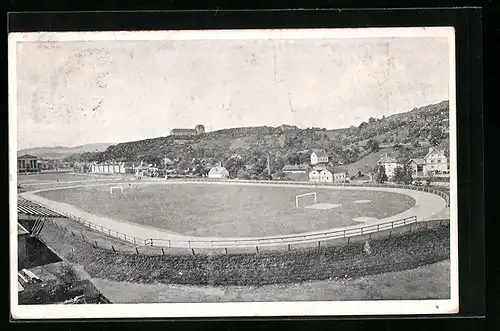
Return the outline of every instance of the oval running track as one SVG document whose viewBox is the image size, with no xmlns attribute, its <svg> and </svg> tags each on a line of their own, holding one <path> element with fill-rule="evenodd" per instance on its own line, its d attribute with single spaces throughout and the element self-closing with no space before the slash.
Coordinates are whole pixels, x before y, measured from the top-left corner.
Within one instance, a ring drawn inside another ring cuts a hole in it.
<svg viewBox="0 0 500 331">
<path fill-rule="evenodd" d="M 124 184 L 121 182 L 109 183 L 103 184 L 79 185 L 42 189 L 20 193 L 20 196 L 33 202 L 48 206 L 54 209 L 74 216 L 111 230 L 123 233 L 128 236 L 143 239 L 152 239 L 166 241 L 175 241 L 184 242 L 200 240 L 208 241 L 207 245 L 197 245 L 198 248 L 211 248 L 210 240 L 238 241 L 243 240 L 256 241 L 279 237 L 312 236 L 322 234 L 328 231 L 339 231 L 359 228 L 360 225 L 355 225 L 319 231 L 280 236 L 256 237 L 201 237 L 187 236 L 152 227 L 125 221 L 117 220 L 92 214 L 79 209 L 73 205 L 44 198 L 35 194 L 39 192 L 94 186 L 103 186 Z M 393 188 L 369 187 L 329 186 L 322 186 L 321 189 L 350 190 L 381 191 L 403 194 L 414 198 L 416 203 L 413 207 L 401 213 L 385 218 L 368 221 L 364 225 L 374 225 L 403 219 L 409 217 L 416 216 L 418 222 L 426 221 L 446 208 L 446 202 L 443 198 L 431 193 L 409 189 Z M 288 184 L 244 183 L 218 182 L 204 182 L 211 185 L 242 185 L 265 186 L 295 187 L 298 185 Z M 170 184 L 170 182 L 154 181 L 143 182 L 134 184 L 143 185 L 153 185 Z M 301 184 L 301 188 L 318 188 L 318 186 Z M 191 184 L 200 182 L 180 181 L 175 184 Z M 252 244 L 242 244 L 237 247 L 255 246 Z M 281 244 L 278 238 L 276 244 Z M 296 241 L 300 243 L 305 241 Z"/>
</svg>

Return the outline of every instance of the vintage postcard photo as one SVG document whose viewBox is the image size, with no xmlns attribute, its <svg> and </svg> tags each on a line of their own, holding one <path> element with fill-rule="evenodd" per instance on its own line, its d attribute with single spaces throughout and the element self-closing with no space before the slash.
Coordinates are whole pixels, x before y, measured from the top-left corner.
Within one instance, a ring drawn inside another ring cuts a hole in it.
<svg viewBox="0 0 500 331">
<path fill-rule="evenodd" d="M 454 29 L 420 28 L 117 32 L 13 33 L 9 35 L 9 121 L 11 314 L 14 319 L 257 316 L 440 314 L 458 313 L 457 180 Z"/>
</svg>

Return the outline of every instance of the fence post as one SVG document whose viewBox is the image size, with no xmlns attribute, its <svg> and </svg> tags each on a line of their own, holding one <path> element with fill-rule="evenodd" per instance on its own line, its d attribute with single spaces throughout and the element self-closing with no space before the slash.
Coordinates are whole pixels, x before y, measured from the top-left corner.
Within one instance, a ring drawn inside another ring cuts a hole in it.
<svg viewBox="0 0 500 331">
<path fill-rule="evenodd" d="M 98 246 L 97 245 L 97 241 L 94 241 L 94 245 L 96 249 Z"/>
<path fill-rule="evenodd" d="M 169 244 L 169 247 L 171 247 L 171 240 L 168 240 Z"/>
<path fill-rule="evenodd" d="M 346 238 L 348 239 L 347 244 L 348 247 L 350 243 L 350 237 Z"/>
<path fill-rule="evenodd" d="M 162 247 L 161 251 L 162 249 L 162 255 L 165 255 L 164 249 Z"/>
<path fill-rule="evenodd" d="M 194 248 L 190 249 L 192 250 L 192 254 L 195 255 L 195 253 Z"/>
<path fill-rule="evenodd" d="M 290 251 L 290 244 L 288 244 L 288 251 Z"/>
<path fill-rule="evenodd" d="M 226 246 L 225 249 L 225 254 L 228 254 L 228 250 Z"/>
<path fill-rule="evenodd" d="M 256 252 L 259 253 L 259 249 L 257 245 L 256 248 Z"/>
<path fill-rule="evenodd" d="M 321 247 L 321 241 L 318 241 L 318 249 L 322 248 Z"/>
<path fill-rule="evenodd" d="M 112 250 L 115 252 L 116 252 L 116 251 L 113 245 L 111 245 Z"/>
<path fill-rule="evenodd" d="M 139 254 L 138 248 L 136 247 L 135 246 L 136 253 Z"/>
</svg>

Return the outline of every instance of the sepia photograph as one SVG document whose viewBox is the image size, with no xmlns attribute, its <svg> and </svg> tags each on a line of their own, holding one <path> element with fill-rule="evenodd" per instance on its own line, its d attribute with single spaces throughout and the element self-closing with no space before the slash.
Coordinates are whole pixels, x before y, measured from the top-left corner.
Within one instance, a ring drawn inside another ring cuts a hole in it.
<svg viewBox="0 0 500 331">
<path fill-rule="evenodd" d="M 159 31 L 9 33 L 9 125 L 11 314 L 14 319 L 354 315 L 437 314 L 458 313 L 457 175 L 454 29 L 445 27 L 421 28 Z"/>
</svg>

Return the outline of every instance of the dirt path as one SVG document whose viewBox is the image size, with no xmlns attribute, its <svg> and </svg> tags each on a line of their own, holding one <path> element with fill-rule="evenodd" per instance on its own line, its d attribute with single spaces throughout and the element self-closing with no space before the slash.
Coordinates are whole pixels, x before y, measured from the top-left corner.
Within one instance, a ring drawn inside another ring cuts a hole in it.
<svg viewBox="0 0 500 331">
<path fill-rule="evenodd" d="M 53 209 L 70 214 L 108 229 L 126 234 L 127 236 L 140 238 L 141 240 L 152 238 L 166 241 L 170 240 L 178 242 L 178 245 L 187 246 L 189 241 L 202 240 L 230 240 L 241 239 L 250 240 L 264 239 L 267 237 L 239 238 L 193 237 L 189 236 L 185 236 L 164 230 L 124 221 L 115 220 L 105 217 L 98 216 L 79 209 L 72 205 L 47 199 L 35 194 L 44 191 L 83 187 L 80 185 L 73 185 L 57 188 L 39 189 L 34 191 L 26 192 L 19 194 L 23 197 L 34 202 L 49 206 Z M 408 217 L 417 216 L 418 221 L 426 221 L 446 208 L 446 202 L 440 197 L 431 193 L 406 189 L 370 187 L 324 186 L 323 189 L 382 191 L 404 194 L 415 199 L 416 203 L 413 207 L 399 214 L 383 219 L 369 221 L 365 224 L 378 224 L 402 219 Z M 246 185 L 275 186 L 278 184 L 253 183 L 209 182 L 206 184 L 217 185 Z M 151 180 L 153 181 L 136 182 L 135 184 L 142 185 L 152 185 L 171 184 L 167 181 Z M 359 227 L 359 225 L 336 228 L 333 230 L 347 230 Z M 314 232 L 310 232 L 298 235 L 314 235 L 323 233 L 326 231 L 318 231 Z M 299 187 L 318 189 L 318 187 L 313 185 L 302 185 Z M 95 184 L 90 186 L 103 186 L 112 185 L 116 183 L 108 183 L 104 184 Z M 194 182 L 188 182 L 176 181 L 175 184 L 191 184 Z M 284 187 L 295 187 L 294 185 L 288 184 L 280 184 Z M 255 244 L 248 244 L 252 246 Z"/>
</svg>

